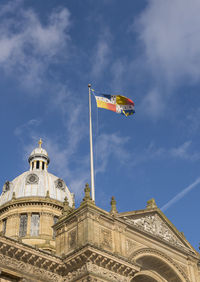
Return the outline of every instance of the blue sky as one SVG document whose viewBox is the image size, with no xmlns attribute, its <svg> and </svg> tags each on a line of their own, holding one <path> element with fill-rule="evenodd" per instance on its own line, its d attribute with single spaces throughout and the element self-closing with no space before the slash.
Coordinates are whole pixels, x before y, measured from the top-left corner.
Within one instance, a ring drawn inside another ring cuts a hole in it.
<svg viewBox="0 0 200 282">
<path fill-rule="evenodd" d="M 127 118 L 109 111 L 96 109 L 94 97 L 92 97 L 92 108 L 94 141 L 96 204 L 105 209 L 110 210 L 110 196 L 115 195 L 119 212 L 145 208 L 147 200 L 153 197 L 160 208 L 164 207 L 165 214 L 186 237 L 197 250 L 199 245 L 200 235 L 199 223 L 200 155 L 199 148 L 200 126 L 199 122 L 200 116 L 200 32 L 199 1 L 176 0 L 172 1 L 155 0 L 125 1 L 114 0 L 38 1 L 6 1 L 0 0 L 0 83 L 1 89 L 0 118 L 1 142 L 0 182 L 1 188 L 6 180 L 11 180 L 29 168 L 27 159 L 31 151 L 36 147 L 39 137 L 44 140 L 43 146 L 48 152 L 51 160 L 49 171 L 64 179 L 69 188 L 76 196 L 76 206 L 81 202 L 85 183 L 90 181 L 89 153 L 88 96 L 88 82 L 95 90 L 113 94 L 121 94 L 135 101 L 135 115 Z"/>
</svg>

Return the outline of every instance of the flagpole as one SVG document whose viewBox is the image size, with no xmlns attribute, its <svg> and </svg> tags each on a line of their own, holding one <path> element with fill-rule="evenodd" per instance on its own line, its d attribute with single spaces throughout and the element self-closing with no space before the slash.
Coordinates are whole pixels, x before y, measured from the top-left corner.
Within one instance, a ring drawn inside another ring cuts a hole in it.
<svg viewBox="0 0 200 282">
<path fill-rule="evenodd" d="M 92 126 L 91 109 L 91 84 L 88 84 L 89 92 L 89 123 L 90 139 L 90 160 L 91 176 L 91 190 L 92 200 L 95 201 L 95 196 L 94 179 L 94 172 L 93 155 L 93 149 L 92 132 Z"/>
</svg>

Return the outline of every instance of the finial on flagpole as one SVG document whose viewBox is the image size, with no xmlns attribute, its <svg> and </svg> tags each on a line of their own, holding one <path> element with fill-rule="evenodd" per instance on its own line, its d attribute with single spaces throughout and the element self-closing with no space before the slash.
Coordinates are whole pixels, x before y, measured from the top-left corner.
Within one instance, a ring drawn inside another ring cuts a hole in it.
<svg viewBox="0 0 200 282">
<path fill-rule="evenodd" d="M 91 86 L 91 84 L 88 84 L 89 89 Z"/>
</svg>

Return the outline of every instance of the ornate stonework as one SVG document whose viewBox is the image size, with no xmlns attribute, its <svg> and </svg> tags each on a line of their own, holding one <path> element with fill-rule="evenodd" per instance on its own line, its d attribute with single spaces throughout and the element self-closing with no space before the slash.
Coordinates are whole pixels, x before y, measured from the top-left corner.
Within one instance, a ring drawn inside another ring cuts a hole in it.
<svg viewBox="0 0 200 282">
<path fill-rule="evenodd" d="M 154 215 L 148 215 L 138 218 L 124 217 L 125 221 L 128 223 L 153 235 L 159 237 L 167 242 L 177 246 L 185 248 L 185 247 L 181 241 L 178 238 L 170 229 L 160 218 L 157 214 L 152 214 Z"/>
<path fill-rule="evenodd" d="M 39 178 L 36 174 L 32 173 L 30 174 L 26 177 L 26 184 L 38 184 L 39 180 Z"/>
<path fill-rule="evenodd" d="M 137 246 L 137 244 L 131 240 L 127 239 L 126 242 L 126 251 L 128 257 L 131 253 L 133 253 L 134 250 Z"/>
<path fill-rule="evenodd" d="M 69 247 L 70 249 L 75 248 L 76 244 L 76 236 L 77 238 L 76 230 L 73 230 L 69 232 Z"/>
<path fill-rule="evenodd" d="M 131 280 L 127 277 L 125 277 L 116 273 L 99 266 L 92 263 L 92 262 L 88 262 L 80 268 L 72 272 L 68 273 L 68 275 L 64 278 L 63 282 L 69 282 L 76 281 L 82 277 L 88 275 L 88 273 L 92 275 L 94 275 L 98 277 L 103 278 L 107 281 L 125 282 L 129 282 Z M 84 280 L 87 281 L 89 280 Z"/>
<path fill-rule="evenodd" d="M 108 230 L 104 228 L 102 228 L 101 231 L 101 245 L 109 249 L 112 249 L 112 235 L 111 231 Z"/>
<path fill-rule="evenodd" d="M 59 189 L 64 191 L 65 189 L 65 185 L 63 180 L 59 178 L 59 180 L 58 178 L 55 182 L 55 187 Z"/>
<path fill-rule="evenodd" d="M 190 282 L 190 281 L 187 276 L 187 274 L 184 270 L 182 265 L 180 268 L 180 264 L 178 264 L 171 258 L 166 254 L 157 250 L 149 248 L 141 248 L 132 254 L 131 259 L 135 261 L 138 256 L 143 255 L 151 254 L 156 255 L 157 258 L 163 258 L 177 269 L 178 272 L 184 277 L 185 281 Z"/>
</svg>

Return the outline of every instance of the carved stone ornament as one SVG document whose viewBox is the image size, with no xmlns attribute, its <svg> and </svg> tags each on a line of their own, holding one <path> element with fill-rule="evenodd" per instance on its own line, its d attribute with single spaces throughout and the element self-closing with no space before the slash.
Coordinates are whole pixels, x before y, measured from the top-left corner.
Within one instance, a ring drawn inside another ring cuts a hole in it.
<svg viewBox="0 0 200 282">
<path fill-rule="evenodd" d="M 64 279 L 63 282 L 69 282 L 77 280 L 79 281 L 78 278 L 88 274 L 92 274 L 95 276 L 101 277 L 101 278 L 106 280 L 107 281 L 126 282 L 130 281 L 130 279 L 119 274 L 117 274 L 109 270 L 94 264 L 92 262 L 88 262 L 80 268 L 76 270 L 69 273 L 68 274 Z M 103 281 L 101 280 L 96 280 L 99 281 Z"/>
<path fill-rule="evenodd" d="M 65 189 L 65 184 L 63 180 L 61 179 L 57 179 L 55 182 L 55 187 L 59 189 L 64 191 Z"/>
<path fill-rule="evenodd" d="M 39 180 L 39 178 L 36 174 L 32 173 L 33 174 L 29 174 L 26 179 L 26 184 L 38 184 Z"/>
<path fill-rule="evenodd" d="M 76 230 L 73 230 L 69 232 L 69 248 L 72 249 L 70 248 L 75 248 L 76 246 Z"/>
<path fill-rule="evenodd" d="M 168 227 L 160 218 L 157 214 L 153 215 L 149 215 L 139 218 L 124 217 L 124 218 L 126 222 L 135 226 L 162 239 L 174 245 L 181 247 L 185 247 L 182 243 L 177 237 Z"/>
<path fill-rule="evenodd" d="M 112 249 L 112 236 L 111 231 L 108 230 L 104 228 L 102 228 L 101 231 L 101 245 L 109 249 Z"/>
<path fill-rule="evenodd" d="M 56 274 L 51 272 L 44 269 L 39 268 L 28 263 L 25 263 L 23 262 L 7 256 L 0 254 L 0 260 L 1 264 L 14 270 L 17 269 L 22 272 L 27 274 L 29 276 L 31 275 L 39 278 L 38 279 L 40 282 L 40 278 L 42 278 L 42 280 L 56 282 L 60 280 L 60 276 Z"/>
<path fill-rule="evenodd" d="M 5 193 L 10 190 L 11 186 L 11 182 L 7 181 L 6 181 L 3 187 L 3 193 Z"/>
<path fill-rule="evenodd" d="M 185 280 L 182 281 L 190 282 L 189 278 L 187 277 L 188 273 L 188 270 L 187 273 L 181 265 L 176 262 L 169 256 L 163 253 L 158 250 L 147 248 L 143 248 L 139 250 L 132 254 L 132 259 L 133 261 L 136 260 L 137 256 L 141 254 L 145 254 L 149 255 L 153 254 L 167 261 L 168 263 L 173 265 L 177 270 L 184 278 Z"/>
<path fill-rule="evenodd" d="M 130 255 L 136 247 L 137 246 L 136 243 L 131 240 L 126 240 L 126 251 L 127 255 Z"/>
</svg>

